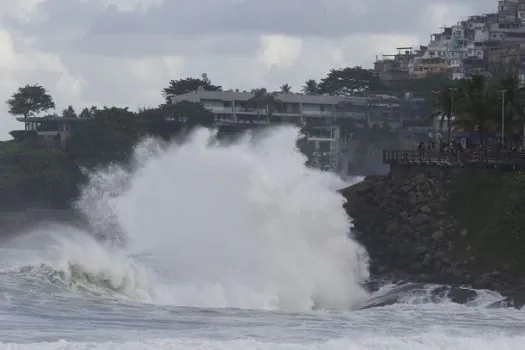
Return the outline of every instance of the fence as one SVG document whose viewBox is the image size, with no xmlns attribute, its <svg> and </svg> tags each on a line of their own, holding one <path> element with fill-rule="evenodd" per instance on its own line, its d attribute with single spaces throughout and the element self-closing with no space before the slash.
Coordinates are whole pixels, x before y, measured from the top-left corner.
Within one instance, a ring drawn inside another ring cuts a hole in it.
<svg viewBox="0 0 525 350">
<path fill-rule="evenodd" d="M 481 165 L 494 166 L 500 165 L 517 169 L 525 169 L 525 153 L 521 152 L 499 151 L 490 150 L 480 151 L 443 151 L 443 152 L 431 150 L 383 150 L 383 164 L 402 164 L 409 165 L 411 164 L 455 166 Z"/>
</svg>

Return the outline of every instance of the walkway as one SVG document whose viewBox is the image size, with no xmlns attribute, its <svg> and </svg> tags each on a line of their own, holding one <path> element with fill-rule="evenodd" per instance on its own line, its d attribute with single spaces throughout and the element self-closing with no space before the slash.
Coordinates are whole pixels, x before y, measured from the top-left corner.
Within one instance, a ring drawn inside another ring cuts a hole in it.
<svg viewBox="0 0 525 350">
<path fill-rule="evenodd" d="M 383 163 L 386 164 L 408 165 L 412 164 L 450 166 L 456 167 L 473 166 L 480 166 L 512 168 L 514 170 L 525 170 L 525 153 L 494 151 L 487 151 L 481 152 L 475 151 L 453 152 L 425 151 L 421 152 L 418 150 L 383 150 Z"/>
</svg>

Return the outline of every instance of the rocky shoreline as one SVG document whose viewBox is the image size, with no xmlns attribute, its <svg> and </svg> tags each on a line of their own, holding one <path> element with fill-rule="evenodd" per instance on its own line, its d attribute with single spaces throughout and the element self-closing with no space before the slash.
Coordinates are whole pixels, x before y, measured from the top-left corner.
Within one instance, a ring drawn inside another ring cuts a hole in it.
<svg viewBox="0 0 525 350">
<path fill-rule="evenodd" d="M 483 263 L 483 256 L 478 256 L 473 246 L 477 239 L 476 232 L 472 232 L 457 219 L 458 213 L 451 214 L 448 205 L 452 188 L 464 174 L 450 170 L 436 169 L 426 169 L 414 167 L 391 171 L 388 176 L 372 176 L 359 183 L 340 191 L 346 199 L 345 209 L 353 221 L 355 238 L 367 248 L 371 259 L 371 272 L 375 279 L 469 286 L 473 288 L 494 290 L 507 297 L 508 305 L 519 307 L 525 304 L 525 279 L 511 263 L 496 263 L 492 265 Z M 458 298 L 468 300 L 468 296 Z"/>
</svg>

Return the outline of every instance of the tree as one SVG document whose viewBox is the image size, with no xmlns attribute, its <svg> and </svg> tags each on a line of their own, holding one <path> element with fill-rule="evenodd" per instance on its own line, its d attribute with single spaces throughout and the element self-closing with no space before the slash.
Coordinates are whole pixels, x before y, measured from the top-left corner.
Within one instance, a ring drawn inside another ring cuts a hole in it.
<svg viewBox="0 0 525 350">
<path fill-rule="evenodd" d="M 161 138 L 167 140 L 177 137 L 184 137 L 186 132 L 190 131 L 199 126 L 206 127 L 210 127 L 214 124 L 215 118 L 214 114 L 201 105 L 203 104 L 186 101 L 182 101 L 174 104 L 165 104 L 155 108 L 142 109 L 137 114 L 138 119 L 143 133 Z"/>
<path fill-rule="evenodd" d="M 313 79 L 308 79 L 310 80 L 307 80 L 301 90 L 304 94 L 309 95 L 318 95 L 319 93 L 319 89 L 317 81 Z"/>
<path fill-rule="evenodd" d="M 84 108 L 79 115 L 79 118 L 82 119 L 89 119 L 91 116 L 90 112 L 88 108 Z"/>
<path fill-rule="evenodd" d="M 69 156 L 75 161 L 83 166 L 93 167 L 107 164 L 114 161 L 120 162 L 128 160 L 132 152 L 134 146 L 140 138 L 140 130 L 137 115 L 126 108 L 110 107 L 104 107 L 93 112 L 91 117 L 80 123 L 76 124 L 71 136 L 67 141 L 65 149 Z"/>
<path fill-rule="evenodd" d="M 287 83 L 285 84 L 283 84 L 280 88 L 280 92 L 284 94 L 287 94 L 291 92 L 291 86 Z"/>
<path fill-rule="evenodd" d="M 70 104 L 67 108 L 62 111 L 62 117 L 67 118 L 78 118 L 78 117 L 74 109 Z"/>
<path fill-rule="evenodd" d="M 0 204 L 0 210 L 23 210 L 34 205 L 40 208 L 67 208 L 71 201 L 78 193 L 78 184 L 83 178 L 79 168 L 69 159 L 67 154 L 58 149 L 34 143 L 11 143 L 5 142 L 0 149 L 0 197 L 4 200 Z"/>
<path fill-rule="evenodd" d="M 172 105 L 163 105 L 155 108 L 147 108 L 138 111 L 137 116 L 142 129 L 142 133 L 147 135 L 161 138 L 165 140 L 168 140 L 179 134 L 185 124 L 176 118 L 171 118 L 170 113 L 168 110 L 167 106 L 174 106 Z"/>
<path fill-rule="evenodd" d="M 426 98 L 432 101 L 433 97 L 433 91 L 441 90 L 445 86 L 455 85 L 450 78 L 449 73 L 445 73 L 443 74 L 434 74 L 421 78 L 404 80 L 392 82 L 385 87 L 388 92 L 395 93 L 401 93 L 409 92 Z"/>
<path fill-rule="evenodd" d="M 215 118 L 213 113 L 207 109 L 200 103 L 186 101 L 182 101 L 174 104 L 167 104 L 162 106 L 168 118 L 168 119 L 184 123 L 187 128 L 191 129 L 197 126 L 209 127 L 213 125 Z"/>
<path fill-rule="evenodd" d="M 381 91 L 385 89 L 384 85 L 381 81 L 379 75 L 372 70 L 357 66 L 352 68 L 332 69 L 322 81 L 318 84 L 319 92 L 323 94 L 338 95 L 346 96 L 356 94 L 354 93 L 365 91 Z"/>
<path fill-rule="evenodd" d="M 19 88 L 17 92 L 13 94 L 7 102 L 9 109 L 9 113 L 13 115 L 20 115 L 24 117 L 25 131 L 28 131 L 28 125 L 27 118 L 30 116 L 35 116 L 42 112 L 55 108 L 55 104 L 52 98 L 48 93 L 46 89 L 36 83 L 35 85 L 28 85 Z"/>
<path fill-rule="evenodd" d="M 276 110 L 281 107 L 282 103 L 277 97 L 275 93 L 270 93 L 264 88 L 260 88 L 256 89 L 253 89 L 252 92 L 254 96 L 247 102 L 252 105 L 259 111 L 264 110 L 264 115 L 269 119 Z"/>
<path fill-rule="evenodd" d="M 439 130 L 442 130 L 444 121 L 447 120 L 447 127 L 450 128 L 451 124 L 451 120 L 452 112 L 451 107 L 453 90 L 448 86 L 446 86 L 437 91 L 433 91 L 435 95 L 435 103 L 434 101 L 435 112 L 428 117 L 428 120 L 434 120 L 439 117 Z"/>
<path fill-rule="evenodd" d="M 99 110 L 99 108 L 95 106 L 91 106 L 90 108 L 85 107 L 81 112 L 78 117 L 81 119 L 89 119 L 94 117 L 95 115 Z"/>
<path fill-rule="evenodd" d="M 495 86 L 489 83 L 488 79 L 482 75 L 477 75 L 461 80 L 457 98 L 454 98 L 455 124 L 467 131 L 490 132 L 496 131 L 500 123 L 498 122 L 500 109 L 498 101 L 497 90 Z"/>
<path fill-rule="evenodd" d="M 213 85 L 204 72 L 201 79 L 188 77 L 188 78 L 176 80 L 171 80 L 168 87 L 163 89 L 162 93 L 166 100 L 166 103 L 171 103 L 171 98 L 175 96 L 198 90 L 200 88 L 210 91 L 216 91 L 221 90 L 221 86 Z"/>
</svg>

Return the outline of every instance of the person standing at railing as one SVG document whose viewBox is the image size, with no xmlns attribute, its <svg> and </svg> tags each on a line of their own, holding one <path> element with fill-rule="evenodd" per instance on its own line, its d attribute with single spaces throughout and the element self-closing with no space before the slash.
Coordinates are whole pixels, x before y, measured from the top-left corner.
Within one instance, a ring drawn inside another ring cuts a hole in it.
<svg viewBox="0 0 525 350">
<path fill-rule="evenodd" d="M 419 160 L 421 161 L 424 157 L 425 153 L 425 146 L 423 142 L 420 142 L 418 145 Z"/>
</svg>

